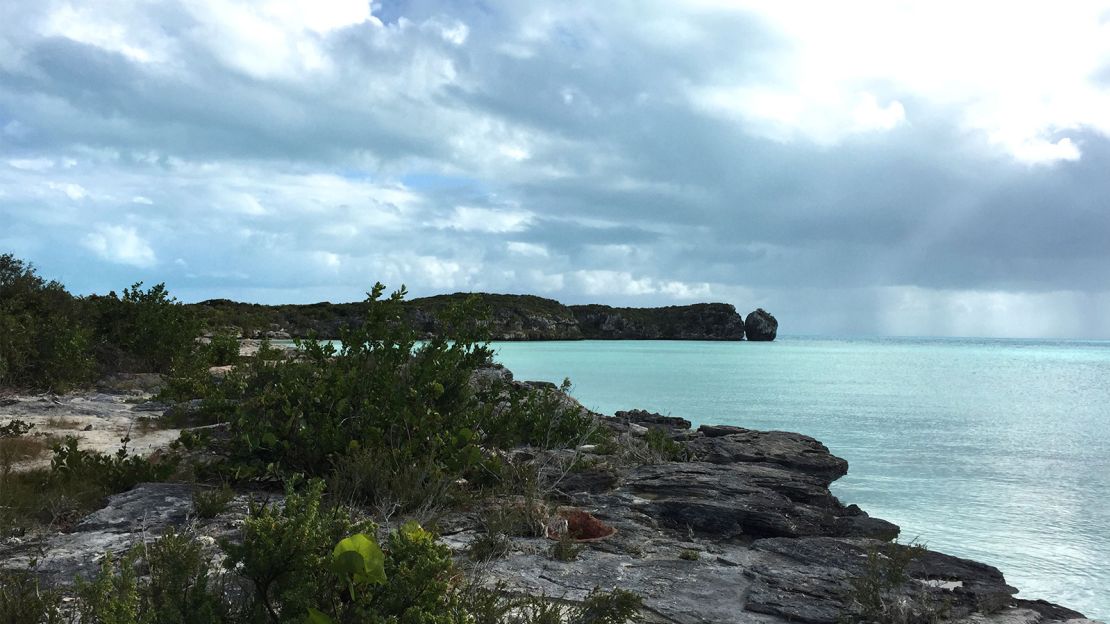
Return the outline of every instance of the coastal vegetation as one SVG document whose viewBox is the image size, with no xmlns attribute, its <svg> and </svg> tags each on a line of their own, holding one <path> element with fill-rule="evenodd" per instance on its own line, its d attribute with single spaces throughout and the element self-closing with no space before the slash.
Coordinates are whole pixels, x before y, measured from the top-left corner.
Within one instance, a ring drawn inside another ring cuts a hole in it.
<svg viewBox="0 0 1110 624">
<path fill-rule="evenodd" d="M 449 298 L 435 311 L 436 332 L 428 333 L 413 318 L 404 287 L 391 293 L 376 283 L 359 306 L 359 321 L 338 328 L 338 340 L 294 339 L 292 348 L 262 340 L 254 354 L 240 354 L 240 335 L 175 300 L 163 286 L 125 288 L 122 295 L 74 297 L 21 261 L 5 255 L 3 322 L 15 332 L 3 346 L 5 406 L 30 402 L 15 390 L 54 391 L 152 375 L 159 391 L 140 390 L 119 400 L 143 407 L 133 426 L 170 429 L 178 439 L 151 452 L 135 452 L 129 428 L 114 451 L 85 446 L 63 414 L 30 422 L 15 418 L 0 420 L 0 547 L 22 559 L 19 570 L 0 566 L 0 623 L 178 624 L 624 624 L 648 610 L 722 610 L 671 590 L 683 582 L 712 584 L 708 594 L 748 588 L 738 609 L 816 623 L 928 623 L 1006 608 L 1013 592 L 996 569 L 893 542 L 899 527 L 836 500 L 827 487 L 847 471 L 847 463 L 804 434 L 693 424 L 683 418 L 633 410 L 602 418 L 570 397 L 571 383 L 520 382 L 491 359 L 489 310 L 480 297 Z M 96 534 L 69 566 L 40 571 L 39 544 L 75 545 L 88 534 Z M 121 535 L 114 526 L 138 509 L 142 527 Z M 37 428 L 49 423 L 73 429 L 74 435 L 41 437 Z M 71 334 L 62 348 L 46 335 L 57 328 Z M 41 391 L 32 401 L 52 403 L 59 395 Z M 975 591 L 948 594 L 947 581 Z M 536 584 L 523 591 L 513 581 L 523 578 Z"/>
<path fill-rule="evenodd" d="M 494 380 L 478 388 L 475 371 L 491 362 L 482 334 L 482 317 L 471 301 L 449 307 L 438 315 L 450 333 L 424 340 L 405 318 L 404 288 L 386 296 L 384 285 L 375 285 L 361 307 L 362 321 L 340 330 L 338 346 L 313 340 L 298 341 L 293 354 L 264 345 L 254 357 L 241 359 L 226 333 L 200 342 L 200 317 L 172 298 L 162 284 L 145 290 L 137 283 L 121 296 L 74 298 L 60 284 L 39 278 L 33 266 L 3 255 L 1 321 L 12 336 L 3 343 L 3 386 L 59 390 L 93 382 L 97 377 L 126 371 L 159 372 L 168 380 L 161 398 L 184 406 L 175 424 L 202 426 L 183 434 L 175 452 L 147 458 L 129 453 L 127 437 L 114 455 L 85 450 L 73 436 L 53 444 L 50 469 L 14 471 L 9 456 L 0 475 L 0 532 L 7 536 L 70 526 L 112 494 L 145 482 L 191 479 L 203 487 L 192 498 L 197 517 L 218 517 L 234 495 L 233 486 L 282 491 L 281 504 L 251 504 L 237 537 L 219 544 L 226 556 L 220 567 L 196 534 L 171 532 L 120 555 L 106 554 L 98 572 L 69 589 L 42 586 L 30 573 L 4 573 L 0 585 L 0 622 L 92 622 L 116 624 L 155 622 L 392 622 L 408 624 L 470 622 L 618 623 L 634 617 L 639 601 L 627 592 L 596 592 L 578 606 L 557 605 L 537 596 L 524 601 L 474 584 L 430 532 L 412 521 L 381 530 L 371 516 L 388 522 L 395 514 L 496 503 L 527 481 L 529 497 L 538 497 L 537 477 L 504 453 L 514 447 L 561 448 L 605 439 L 592 414 L 561 400 L 559 389 L 517 387 Z M 32 426 L 15 421 L 0 423 L 5 441 L 28 439 Z M 209 367 L 236 363 L 227 375 L 214 377 Z"/>
</svg>

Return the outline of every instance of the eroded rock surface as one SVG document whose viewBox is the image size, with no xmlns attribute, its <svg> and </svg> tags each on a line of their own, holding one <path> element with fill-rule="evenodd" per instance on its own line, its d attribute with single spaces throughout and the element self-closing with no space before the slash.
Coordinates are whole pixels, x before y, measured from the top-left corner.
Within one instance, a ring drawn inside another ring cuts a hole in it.
<svg viewBox="0 0 1110 624">
<path fill-rule="evenodd" d="M 477 564 L 468 561 L 465 548 L 483 529 L 475 513 L 456 513 L 438 522 L 446 542 L 490 585 L 501 581 L 508 590 L 578 601 L 596 587 L 627 589 L 644 597 L 646 622 L 689 624 L 749 622 L 763 624 L 790 622 L 832 624 L 853 608 L 853 580 L 868 572 L 869 558 L 886 552 L 899 527 L 839 501 L 827 488 L 849 468 L 817 440 L 800 434 L 721 426 L 692 429 L 686 419 L 634 410 L 601 420 L 623 439 L 637 441 L 653 428 L 681 447 L 686 461 L 661 461 L 631 467 L 617 464 L 590 445 L 554 451 L 519 449 L 512 454 L 556 466 L 585 456 L 584 470 L 540 472 L 550 480 L 548 496 L 568 506 L 583 509 L 617 531 L 611 536 L 587 545 L 575 561 L 556 561 L 550 557 L 551 539 L 514 537 L 507 557 Z M 93 573 L 103 552 L 120 552 L 173 528 L 193 527 L 215 551 L 218 538 L 235 536 L 245 514 L 247 495 L 241 493 L 224 513 L 212 520 L 197 520 L 192 507 L 193 486 L 185 484 L 143 484 L 110 498 L 106 507 L 87 516 L 70 533 L 14 538 L 0 544 L 0 569 L 27 569 L 37 560 L 36 571 L 51 582 L 62 583 Z M 1079 613 L 1050 603 L 1015 599 L 1014 591 L 995 567 L 929 551 L 908 563 L 904 598 L 944 606 L 946 618 L 973 624 L 1040 624 L 1085 622 Z M 139 416 L 159 410 L 139 393 L 130 397 L 97 393 L 60 397 L 17 397 L 0 404 L 0 421 L 14 415 L 38 423 L 80 418 L 113 435 L 105 451 L 114 451 L 122 428 L 134 429 Z M 471 381 L 476 389 L 527 388 L 556 392 L 547 384 L 517 381 L 506 368 L 495 366 L 481 369 Z M 565 405 L 586 409 L 563 394 Z M 143 440 L 132 432 L 132 449 Z M 160 431 L 158 435 L 176 437 L 177 431 Z"/>
<path fill-rule="evenodd" d="M 49 394 L 12 396 L 0 403 L 0 424 L 17 419 L 35 426 L 27 435 L 31 438 L 42 442 L 42 453 L 36 457 L 14 464 L 13 471 L 48 467 L 50 462 L 49 443 L 71 436 L 78 438 L 81 448 L 108 454 L 116 452 L 120 447 L 124 438 L 128 438 L 127 448 L 131 454 L 145 455 L 166 447 L 180 436 L 180 430 L 161 428 L 152 422 L 159 418 L 168 406 L 151 401 L 150 385 L 154 383 L 150 378 L 131 376 L 104 383 L 100 386 L 115 392 L 84 391 L 62 395 Z"/>
<path fill-rule="evenodd" d="M 15 570 L 33 570 L 50 584 L 69 585 L 79 576 L 88 579 L 95 573 L 105 553 L 120 554 L 139 544 L 155 539 L 170 529 L 181 530 L 192 527 L 215 549 L 215 538 L 233 535 L 245 514 L 248 496 L 240 496 L 229 503 L 228 510 L 216 518 L 202 521 L 194 513 L 192 497 L 195 485 L 177 483 L 143 483 L 126 492 L 110 496 L 105 507 L 88 515 L 71 532 L 48 535 L 40 539 L 34 536 L 10 539 L 5 543 L 0 543 L 0 569 Z"/>
<path fill-rule="evenodd" d="M 745 318 L 745 334 L 748 341 L 773 341 L 777 335 L 778 323 L 775 317 L 761 308 L 752 312 Z"/>
</svg>

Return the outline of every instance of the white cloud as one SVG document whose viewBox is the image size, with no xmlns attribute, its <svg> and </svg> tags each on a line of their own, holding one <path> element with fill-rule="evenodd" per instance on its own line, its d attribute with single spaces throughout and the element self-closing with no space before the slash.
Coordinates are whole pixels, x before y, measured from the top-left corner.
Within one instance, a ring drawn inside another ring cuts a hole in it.
<svg viewBox="0 0 1110 624">
<path fill-rule="evenodd" d="M 545 258 L 549 257 L 549 252 L 547 248 L 540 244 L 516 241 L 511 241 L 505 244 L 507 251 L 513 254 L 530 257 Z"/>
<path fill-rule="evenodd" d="M 55 163 L 53 159 L 45 158 L 31 158 L 29 159 L 11 159 L 7 160 L 7 164 L 12 167 L 18 169 L 28 171 L 40 172 L 48 170 L 54 167 Z"/>
<path fill-rule="evenodd" d="M 896 97 L 960 111 L 964 126 L 983 133 L 1017 160 L 1039 163 L 1076 159 L 1079 151 L 1073 146 L 1041 149 L 1057 132 L 1088 127 L 1110 135 L 1110 92 L 1095 79 L 1110 60 L 1110 25 L 1105 18 L 1110 3 L 1089 0 L 1064 3 L 1017 3 L 993 0 L 971 3 L 949 0 L 924 3 L 911 0 L 860 0 L 849 4 L 802 0 L 770 3 L 753 0 L 698 0 L 696 11 L 737 11 L 756 14 L 786 39 L 788 53 L 768 55 L 762 78 L 753 82 L 743 71 L 712 85 L 694 85 L 690 94 L 696 105 L 704 111 L 738 118 L 751 131 L 785 140 L 791 132 L 821 142 L 836 142 L 844 136 L 842 120 L 856 118 L 864 127 L 885 128 L 900 122 L 905 113 L 895 99 L 860 109 L 857 98 L 877 84 Z"/>
<path fill-rule="evenodd" d="M 81 185 L 73 183 L 68 183 L 49 182 L 47 186 L 51 189 L 62 193 L 70 199 L 75 201 L 82 200 L 89 196 L 89 192 Z"/>
<path fill-rule="evenodd" d="M 442 227 L 463 231 L 476 232 L 499 233 L 517 232 L 525 230 L 534 218 L 530 213 L 516 210 L 505 210 L 464 206 L 458 206 Z"/>
<path fill-rule="evenodd" d="M 615 295 L 632 296 L 661 295 L 674 300 L 687 300 L 707 296 L 710 292 L 710 286 L 704 283 L 692 284 L 668 280 L 658 281 L 650 277 L 634 277 L 630 272 L 607 270 L 578 270 L 571 274 L 577 285 L 584 293 L 596 296 L 611 296 Z"/>
<path fill-rule="evenodd" d="M 103 259 L 112 262 L 145 268 L 153 266 L 156 262 L 155 253 L 147 241 L 143 239 L 133 227 L 109 225 L 98 225 L 94 231 L 86 235 L 82 241 L 85 246 Z"/>
</svg>

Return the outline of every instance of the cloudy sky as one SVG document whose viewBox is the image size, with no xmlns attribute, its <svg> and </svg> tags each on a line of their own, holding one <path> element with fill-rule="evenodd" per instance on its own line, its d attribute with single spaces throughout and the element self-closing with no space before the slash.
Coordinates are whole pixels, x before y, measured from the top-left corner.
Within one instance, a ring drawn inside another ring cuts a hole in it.
<svg viewBox="0 0 1110 624">
<path fill-rule="evenodd" d="M 120 288 L 136 280 L 163 281 L 184 301 L 223 297 L 270 303 L 358 300 L 375 279 L 420 294 L 474 290 L 541 294 L 569 302 L 654 305 L 713 300 L 772 310 L 789 333 L 1110 337 L 1110 4 L 926 1 L 772 2 L 736 0 L 593 2 L 289 0 L 15 1 L 0 3 L 0 250 L 12 251 L 82 294 Z"/>
</svg>

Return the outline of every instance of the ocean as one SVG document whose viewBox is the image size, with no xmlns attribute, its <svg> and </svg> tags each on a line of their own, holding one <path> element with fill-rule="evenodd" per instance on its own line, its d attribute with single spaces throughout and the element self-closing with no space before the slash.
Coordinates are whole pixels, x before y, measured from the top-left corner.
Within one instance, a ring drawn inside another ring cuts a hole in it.
<svg viewBox="0 0 1110 624">
<path fill-rule="evenodd" d="M 1083 612 L 1089 617 L 1110 620 L 1110 341 L 782 337 L 771 343 L 723 342 L 609 341 L 493 343 L 498 359 L 523 380 L 573 381 L 573 395 L 589 408 L 604 413 L 639 408 L 707 423 L 800 432 L 817 438 L 850 463 L 849 473 L 832 486 L 839 499 L 902 526 L 902 541 L 916 540 L 929 548 L 998 566 L 1023 598 L 1043 598 Z"/>
</svg>

